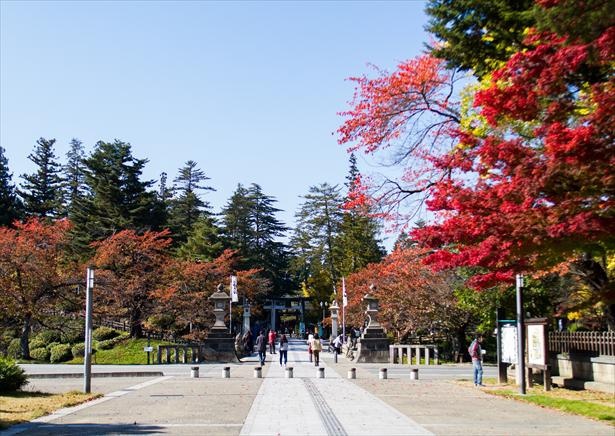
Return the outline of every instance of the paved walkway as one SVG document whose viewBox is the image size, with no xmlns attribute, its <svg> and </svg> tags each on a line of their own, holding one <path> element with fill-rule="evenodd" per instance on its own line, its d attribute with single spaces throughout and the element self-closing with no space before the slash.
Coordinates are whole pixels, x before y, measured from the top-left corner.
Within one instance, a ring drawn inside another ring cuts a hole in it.
<svg viewBox="0 0 615 436">
<path fill-rule="evenodd" d="M 127 434 L 240 435 L 471 435 L 478 434 L 501 435 L 615 435 L 614 428 L 608 425 L 514 401 L 491 396 L 476 388 L 463 386 L 450 380 L 460 375 L 468 380 L 471 370 L 470 365 L 421 369 L 420 380 L 409 380 L 409 370 L 380 364 L 354 364 L 343 359 L 336 364 L 329 353 L 323 353 L 321 366 L 325 368 L 325 379 L 317 378 L 317 368 L 308 362 L 304 342 L 294 341 L 289 352 L 289 365 L 294 368 L 294 379 L 284 378 L 284 368 L 277 363 L 278 354 L 268 355 L 262 379 L 252 377 L 257 358 L 248 359 L 245 363 L 231 365 L 231 379 L 221 378 L 223 365 L 215 364 L 200 365 L 200 379 L 190 379 L 190 365 L 168 365 L 163 377 L 93 379 L 93 389 L 107 393 L 105 397 L 8 430 L 4 434 Z M 31 388 L 50 391 L 80 389 L 81 381 L 77 379 L 35 379 Z M 389 366 L 389 380 L 378 380 L 378 368 Z M 347 380 L 346 374 L 351 367 L 357 367 L 357 380 Z M 124 367 L 125 371 L 143 369 Z M 76 368 L 65 368 L 67 372 L 74 372 Z"/>
</svg>

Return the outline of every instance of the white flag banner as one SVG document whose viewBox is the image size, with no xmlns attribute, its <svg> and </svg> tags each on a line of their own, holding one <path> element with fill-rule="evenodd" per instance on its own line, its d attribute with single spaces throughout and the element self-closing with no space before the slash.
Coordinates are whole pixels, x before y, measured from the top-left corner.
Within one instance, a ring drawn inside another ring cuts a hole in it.
<svg viewBox="0 0 615 436">
<path fill-rule="evenodd" d="M 347 298 L 345 283 L 345 279 L 343 277 L 342 279 L 342 283 L 343 301 L 343 307 L 346 307 L 348 303 Z"/>
<path fill-rule="evenodd" d="M 238 298 L 237 281 L 237 276 L 231 276 L 230 286 L 231 290 L 231 301 L 234 302 L 238 302 Z"/>
</svg>

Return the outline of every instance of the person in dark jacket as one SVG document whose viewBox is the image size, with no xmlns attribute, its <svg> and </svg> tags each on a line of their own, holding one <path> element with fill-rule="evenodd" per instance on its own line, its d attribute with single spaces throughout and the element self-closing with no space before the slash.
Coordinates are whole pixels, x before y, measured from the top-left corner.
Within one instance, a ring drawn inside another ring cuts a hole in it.
<svg viewBox="0 0 615 436">
<path fill-rule="evenodd" d="M 265 364 L 267 341 L 264 335 L 264 332 L 261 330 L 256 340 L 256 347 L 259 354 L 259 357 L 261 365 Z"/>
</svg>

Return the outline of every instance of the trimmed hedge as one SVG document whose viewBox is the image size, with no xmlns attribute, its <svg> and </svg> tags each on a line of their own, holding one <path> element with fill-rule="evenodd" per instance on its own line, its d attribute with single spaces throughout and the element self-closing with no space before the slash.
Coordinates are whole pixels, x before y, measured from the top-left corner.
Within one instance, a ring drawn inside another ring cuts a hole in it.
<svg viewBox="0 0 615 436">
<path fill-rule="evenodd" d="M 50 357 L 50 362 L 53 363 L 68 361 L 72 358 L 71 348 L 69 344 L 60 344 L 52 347 L 50 351 L 51 352 Z"/>
<path fill-rule="evenodd" d="M 94 330 L 92 336 L 94 340 L 101 341 L 105 341 L 110 340 L 119 336 L 120 332 L 108 327 L 101 326 Z"/>
<path fill-rule="evenodd" d="M 34 360 L 41 361 L 49 361 L 50 356 L 50 352 L 44 347 L 38 347 L 40 348 L 35 348 L 30 350 L 30 355 Z"/>
<path fill-rule="evenodd" d="M 75 358 L 78 357 L 83 357 L 85 354 L 85 344 L 83 343 L 79 343 L 74 345 L 71 349 L 72 356 Z"/>
<path fill-rule="evenodd" d="M 32 351 L 32 349 L 44 348 L 48 345 L 43 340 L 36 337 L 29 341 L 29 347 Z"/>
<path fill-rule="evenodd" d="M 14 361 L 0 357 L 0 392 L 12 392 L 20 389 L 28 383 L 27 376 L 22 368 L 17 365 Z"/>
<path fill-rule="evenodd" d="M 42 346 L 47 346 L 54 342 L 61 342 L 61 337 L 60 332 L 51 330 L 43 330 L 35 336 L 34 340 L 40 341 L 44 345 Z"/>
<path fill-rule="evenodd" d="M 79 328 L 71 328 L 66 331 L 61 333 L 61 343 L 77 343 L 85 340 L 85 336 L 84 338 L 85 332 L 83 326 Z"/>
<path fill-rule="evenodd" d="M 46 346 L 47 350 L 49 350 L 49 351 L 54 347 L 61 344 L 60 342 L 53 342 L 51 343 Z"/>
<path fill-rule="evenodd" d="M 108 340 L 102 341 L 98 341 L 96 348 L 100 350 L 105 350 L 113 348 L 113 347 L 129 337 L 129 333 L 125 332 L 123 332 L 118 336 L 114 338 Z"/>
</svg>

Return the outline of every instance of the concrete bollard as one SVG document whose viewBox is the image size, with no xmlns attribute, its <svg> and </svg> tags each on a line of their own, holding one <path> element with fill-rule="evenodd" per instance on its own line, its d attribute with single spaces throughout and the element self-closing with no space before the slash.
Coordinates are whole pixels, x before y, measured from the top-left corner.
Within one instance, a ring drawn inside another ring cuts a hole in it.
<svg viewBox="0 0 615 436">
<path fill-rule="evenodd" d="M 356 379 L 356 368 L 352 368 L 348 370 L 347 374 L 347 378 L 350 379 Z"/>
<path fill-rule="evenodd" d="M 224 367 L 223 370 L 222 378 L 230 378 L 230 367 Z"/>
<path fill-rule="evenodd" d="M 413 380 L 418 380 L 419 378 L 419 372 L 418 368 L 413 368 L 412 370 L 411 368 L 410 379 Z"/>
<path fill-rule="evenodd" d="M 379 379 L 384 380 L 382 379 L 387 379 L 387 368 L 381 368 L 379 372 Z"/>
<path fill-rule="evenodd" d="M 195 366 L 191 367 L 191 378 L 199 378 L 199 368 L 198 366 Z"/>
<path fill-rule="evenodd" d="M 293 378 L 293 367 L 287 367 L 285 370 L 285 378 Z"/>
<path fill-rule="evenodd" d="M 259 367 L 255 367 L 254 370 L 253 377 L 256 378 L 262 378 L 262 369 L 259 365 Z"/>
<path fill-rule="evenodd" d="M 325 378 L 325 368 L 318 368 L 317 378 Z"/>
</svg>

